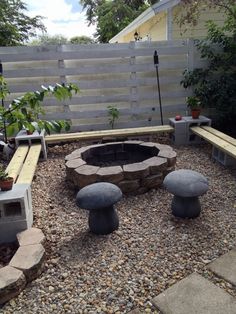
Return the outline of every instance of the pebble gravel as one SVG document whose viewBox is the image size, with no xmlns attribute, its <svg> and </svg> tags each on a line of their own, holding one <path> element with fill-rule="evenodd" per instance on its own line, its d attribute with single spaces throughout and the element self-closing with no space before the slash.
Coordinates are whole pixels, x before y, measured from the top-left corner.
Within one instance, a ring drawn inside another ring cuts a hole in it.
<svg viewBox="0 0 236 314">
<path fill-rule="evenodd" d="M 32 185 L 32 192 L 34 215 L 34 226 L 42 229 L 47 238 L 46 251 L 46 259 L 44 271 L 40 277 L 27 285 L 26 289 L 0 309 L 0 313 L 28 313 L 70 313 L 97 314 L 128 313 L 135 309 L 134 313 L 160 313 L 151 306 L 151 299 L 181 279 L 195 271 L 211 279 L 228 292 L 235 295 L 235 290 L 231 285 L 219 279 L 214 279 L 213 275 L 206 270 L 206 265 L 235 246 L 236 230 L 236 186 L 235 171 L 212 161 L 210 146 L 206 145 L 175 148 L 177 155 L 176 169 L 191 169 L 199 172 L 209 179 L 209 191 L 200 198 L 202 206 L 201 215 L 195 219 L 178 219 L 173 216 L 170 210 L 172 195 L 163 188 L 152 190 L 142 195 L 124 197 L 115 207 L 118 212 L 120 223 L 119 229 L 110 235 L 100 236 L 91 234 L 88 229 L 88 212 L 77 207 L 75 203 L 76 191 L 73 191 L 65 179 L 65 166 L 64 157 L 80 146 L 77 142 L 49 148 L 48 161 L 38 163 L 36 175 Z"/>
</svg>

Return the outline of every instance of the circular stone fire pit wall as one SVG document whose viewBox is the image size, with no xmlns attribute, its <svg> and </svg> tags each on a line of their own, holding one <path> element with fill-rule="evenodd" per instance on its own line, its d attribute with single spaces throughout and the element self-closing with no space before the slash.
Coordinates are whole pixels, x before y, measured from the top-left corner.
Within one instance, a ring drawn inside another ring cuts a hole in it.
<svg viewBox="0 0 236 314">
<path fill-rule="evenodd" d="M 97 182 L 108 182 L 113 183 L 120 187 L 123 193 L 128 194 L 140 194 L 144 193 L 150 189 L 159 187 L 162 183 L 164 178 L 167 174 L 175 169 L 176 157 L 176 152 L 170 146 L 166 145 L 149 142 L 133 141 L 100 144 L 87 146 L 76 150 L 65 157 L 66 163 L 66 169 L 67 179 L 72 183 L 75 188 L 80 189 L 90 184 Z"/>
</svg>

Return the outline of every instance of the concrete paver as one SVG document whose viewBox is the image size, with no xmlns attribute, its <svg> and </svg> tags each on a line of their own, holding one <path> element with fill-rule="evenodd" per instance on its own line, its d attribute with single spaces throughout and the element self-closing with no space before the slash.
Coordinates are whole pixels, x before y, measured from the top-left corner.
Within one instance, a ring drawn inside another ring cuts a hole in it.
<svg viewBox="0 0 236 314">
<path fill-rule="evenodd" d="M 224 279 L 232 284 L 236 286 L 236 249 L 234 249 L 229 252 L 218 258 L 207 266 L 207 268 L 220 277 Z"/>
<path fill-rule="evenodd" d="M 175 284 L 159 295 L 152 300 L 153 305 L 157 307 L 163 314 L 236 314 L 236 299 L 226 292 L 198 274 L 194 273 L 179 282 Z"/>
</svg>

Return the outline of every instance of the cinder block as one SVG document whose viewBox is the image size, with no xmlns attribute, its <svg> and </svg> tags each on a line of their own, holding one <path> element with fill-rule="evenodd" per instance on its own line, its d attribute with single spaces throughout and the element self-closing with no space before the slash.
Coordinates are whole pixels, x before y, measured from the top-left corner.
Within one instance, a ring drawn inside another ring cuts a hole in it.
<svg viewBox="0 0 236 314">
<path fill-rule="evenodd" d="M 3 224 L 0 225 L 0 244 L 3 243 L 8 243 L 13 242 L 17 240 L 16 235 L 20 232 L 32 227 L 33 219 L 32 214 L 31 217 L 27 217 L 27 219 L 16 221 L 7 222 Z"/>
<path fill-rule="evenodd" d="M 187 140 L 186 137 L 186 133 L 184 134 L 178 134 L 172 133 L 171 135 L 170 133 L 170 138 L 173 144 L 178 146 L 181 145 L 186 145 Z"/>
<path fill-rule="evenodd" d="M 194 119 L 190 116 L 186 116 L 182 118 L 186 122 L 188 130 L 190 127 L 197 126 L 210 126 L 211 124 L 211 119 L 208 118 L 204 116 L 199 116 L 199 118 L 198 119 Z"/>
<path fill-rule="evenodd" d="M 190 116 L 183 116 L 181 121 L 177 121 L 173 118 L 169 118 L 169 124 L 175 129 L 174 134 L 171 135 L 171 139 L 174 145 L 180 145 L 199 144 L 203 142 L 203 139 L 191 132 L 190 128 L 196 126 L 209 126 L 211 125 L 211 121 L 208 117 L 201 116 L 197 119 L 192 119 L 192 117 Z"/>
<path fill-rule="evenodd" d="M 27 144 L 30 146 L 35 143 L 41 143 L 41 150 L 43 157 L 42 159 L 46 160 L 47 158 L 47 151 L 45 141 L 45 137 L 44 139 L 45 134 L 45 130 L 43 130 L 39 133 L 38 131 L 34 131 L 34 133 L 30 135 L 28 135 L 26 130 L 21 130 L 16 136 L 15 140 L 16 144 L 16 148 L 17 147 L 21 144 Z"/>
<path fill-rule="evenodd" d="M 188 130 L 187 134 L 186 135 L 186 144 L 200 144 L 204 142 L 204 139 L 198 136 L 192 132 L 190 131 L 192 130 Z"/>
<path fill-rule="evenodd" d="M 31 189 L 29 184 L 14 184 L 12 190 L 3 192 L 0 192 L 0 243 L 7 242 L 11 242 L 13 238 L 15 238 L 17 232 L 22 231 L 32 226 L 33 221 L 32 200 L 31 193 Z"/>
<path fill-rule="evenodd" d="M 220 163 L 225 166 L 236 166 L 236 160 L 219 149 L 213 146 L 212 151 L 212 155 L 213 159 L 214 159 Z"/>
<path fill-rule="evenodd" d="M 26 184 L 14 184 L 12 190 L 8 191 L 0 192 L 0 224 L 4 223 L 4 221 L 8 221 L 25 219 L 29 211 L 32 210 L 32 206 L 31 193 L 30 185 Z M 30 194 L 30 199 L 29 197 Z"/>
<path fill-rule="evenodd" d="M 173 118 L 171 118 L 169 119 L 169 123 L 174 129 L 174 133 L 177 134 L 185 134 L 186 132 L 186 121 L 184 119 L 177 121 Z"/>
</svg>

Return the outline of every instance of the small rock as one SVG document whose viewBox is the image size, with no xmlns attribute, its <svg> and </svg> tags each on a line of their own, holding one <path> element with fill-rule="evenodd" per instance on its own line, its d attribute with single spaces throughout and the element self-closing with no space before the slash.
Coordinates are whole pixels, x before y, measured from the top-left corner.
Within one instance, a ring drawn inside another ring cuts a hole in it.
<svg viewBox="0 0 236 314">
<path fill-rule="evenodd" d="M 48 289 L 49 292 L 51 293 L 55 291 L 55 288 L 53 286 L 49 286 Z"/>
</svg>

